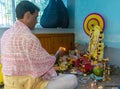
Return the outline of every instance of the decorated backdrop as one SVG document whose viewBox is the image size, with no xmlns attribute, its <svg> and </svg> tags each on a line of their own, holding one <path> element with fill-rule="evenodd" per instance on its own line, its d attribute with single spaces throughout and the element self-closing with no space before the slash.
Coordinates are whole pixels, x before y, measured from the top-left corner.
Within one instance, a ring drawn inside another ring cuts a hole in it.
<svg viewBox="0 0 120 89">
<path fill-rule="evenodd" d="M 83 26 L 83 24 L 85 17 L 91 13 L 99 13 L 104 17 L 105 21 L 105 33 L 104 31 L 105 36 L 104 38 L 105 46 L 115 48 L 120 48 L 120 39 L 119 41 L 120 37 L 120 26 L 119 24 L 120 20 L 119 15 L 120 17 L 120 10 L 119 12 L 120 4 L 119 6 L 120 1 L 119 0 L 113 1 L 115 0 L 109 0 L 109 4 L 107 0 L 102 0 L 98 1 L 94 0 L 88 0 L 90 1 L 86 0 L 82 1 L 80 0 L 76 0 L 75 17 L 75 28 L 76 38 L 76 42 L 87 43 L 89 42 L 89 37 L 85 34 Z"/>
</svg>

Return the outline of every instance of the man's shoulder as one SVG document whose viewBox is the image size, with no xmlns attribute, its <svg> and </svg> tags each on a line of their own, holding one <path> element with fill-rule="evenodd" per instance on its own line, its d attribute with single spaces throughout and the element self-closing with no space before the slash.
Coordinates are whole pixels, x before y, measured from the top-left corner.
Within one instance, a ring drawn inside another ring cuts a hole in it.
<svg viewBox="0 0 120 89">
<path fill-rule="evenodd" d="M 9 33 L 9 29 L 11 28 L 7 29 L 7 30 L 3 32 L 2 37 L 3 37 Z"/>
</svg>

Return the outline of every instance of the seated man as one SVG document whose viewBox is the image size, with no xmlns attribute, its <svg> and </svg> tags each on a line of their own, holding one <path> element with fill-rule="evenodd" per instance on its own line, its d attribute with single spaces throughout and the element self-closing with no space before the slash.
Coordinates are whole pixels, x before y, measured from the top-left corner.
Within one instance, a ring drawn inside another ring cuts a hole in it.
<svg viewBox="0 0 120 89">
<path fill-rule="evenodd" d="M 77 79 L 75 75 L 70 75 L 72 74 L 57 76 L 56 72 L 53 67 L 55 62 L 56 58 L 61 51 L 62 50 L 58 50 L 55 56 L 51 56 L 41 45 L 41 44 L 37 38 L 35 37 L 31 31 L 33 29 L 34 29 L 36 22 L 37 24 L 37 20 L 39 9 L 39 8 L 32 3 L 28 1 L 22 1 L 17 5 L 16 10 L 16 14 L 17 20 L 11 28 L 4 32 L 4 33 L 1 39 L 1 55 L 2 70 L 4 78 L 4 89 L 74 89 L 77 85 Z"/>
</svg>

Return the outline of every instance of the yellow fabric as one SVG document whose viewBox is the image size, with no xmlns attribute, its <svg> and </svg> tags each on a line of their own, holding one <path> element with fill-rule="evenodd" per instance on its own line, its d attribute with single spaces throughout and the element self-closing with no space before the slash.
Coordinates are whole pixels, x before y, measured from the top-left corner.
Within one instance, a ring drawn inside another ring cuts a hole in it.
<svg viewBox="0 0 120 89">
<path fill-rule="evenodd" d="M 4 84 L 3 83 L 3 79 L 2 70 L 2 65 L 0 63 L 0 85 Z"/>
<path fill-rule="evenodd" d="M 5 86 L 4 84 L 4 89 L 45 89 L 46 85 L 47 87 L 48 81 L 44 80 L 43 80 L 40 78 L 35 78 L 28 76 L 4 76 L 4 82 Z"/>
</svg>

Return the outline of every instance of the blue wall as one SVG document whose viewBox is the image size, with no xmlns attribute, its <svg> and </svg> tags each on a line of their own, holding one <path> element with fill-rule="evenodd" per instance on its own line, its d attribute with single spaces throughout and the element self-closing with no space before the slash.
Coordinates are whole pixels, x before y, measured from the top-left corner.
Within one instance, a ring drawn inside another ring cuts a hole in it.
<svg viewBox="0 0 120 89">
<path fill-rule="evenodd" d="M 105 36 L 104 41 L 106 46 L 107 44 L 107 47 L 120 48 L 120 34 L 119 36 L 120 32 L 120 0 L 108 0 L 110 1 L 106 0 L 76 0 L 75 5 L 75 28 L 76 42 L 84 43 L 88 43 L 89 39 L 89 38 L 84 32 L 83 27 L 83 23 L 86 16 L 91 13 L 96 12 L 102 15 L 105 21 L 105 27 L 104 32 Z"/>
</svg>

